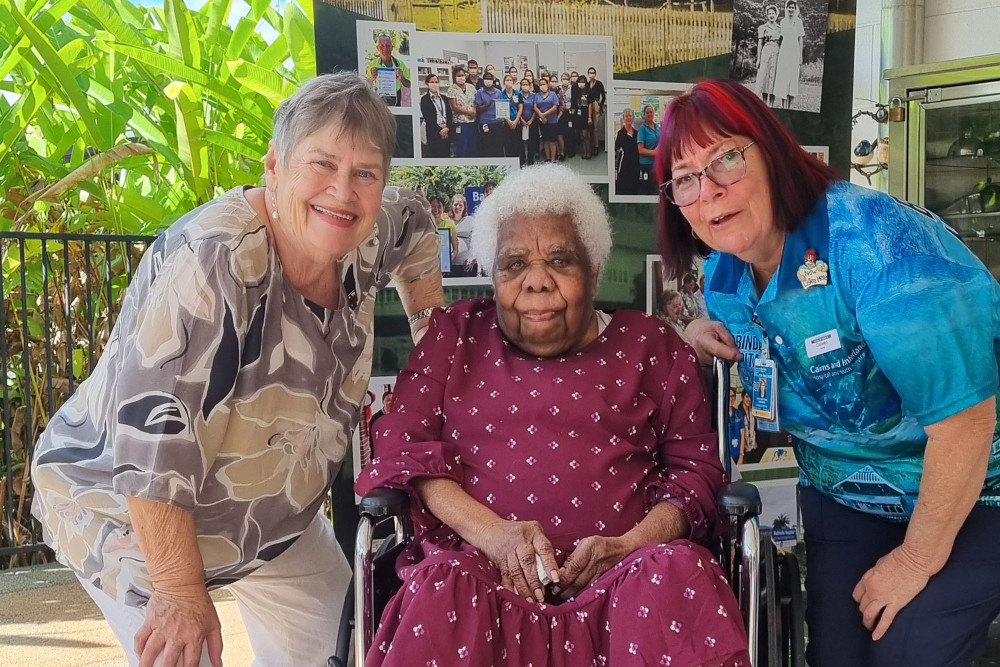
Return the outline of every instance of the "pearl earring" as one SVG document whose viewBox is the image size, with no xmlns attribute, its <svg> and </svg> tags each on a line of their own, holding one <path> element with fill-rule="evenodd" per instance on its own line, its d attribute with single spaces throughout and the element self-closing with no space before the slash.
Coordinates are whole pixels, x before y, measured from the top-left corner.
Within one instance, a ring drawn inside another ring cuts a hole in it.
<svg viewBox="0 0 1000 667">
<path fill-rule="evenodd" d="M 276 220 L 278 219 L 278 215 L 275 196 L 273 192 L 271 192 L 272 205 L 272 209 L 271 214 L 272 219 Z"/>
</svg>

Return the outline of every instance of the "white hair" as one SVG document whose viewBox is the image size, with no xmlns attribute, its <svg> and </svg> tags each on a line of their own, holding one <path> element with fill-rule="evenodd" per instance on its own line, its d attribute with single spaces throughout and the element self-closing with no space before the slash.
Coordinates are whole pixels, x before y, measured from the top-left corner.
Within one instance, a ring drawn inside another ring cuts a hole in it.
<svg viewBox="0 0 1000 667">
<path fill-rule="evenodd" d="M 591 265 L 601 273 L 611 252 L 612 242 L 610 225 L 605 207 L 589 184 L 569 168 L 556 164 L 543 164 L 525 168 L 505 178 L 475 212 L 470 250 L 482 269 L 489 275 L 493 273 L 496 257 L 501 223 L 524 217 L 544 215 L 568 216 L 586 252 Z"/>
</svg>

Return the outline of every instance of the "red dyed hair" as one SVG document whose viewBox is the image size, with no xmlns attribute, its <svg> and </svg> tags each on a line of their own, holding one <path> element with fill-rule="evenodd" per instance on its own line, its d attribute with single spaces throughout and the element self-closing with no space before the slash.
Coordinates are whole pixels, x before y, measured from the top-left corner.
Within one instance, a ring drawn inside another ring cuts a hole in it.
<svg viewBox="0 0 1000 667">
<path fill-rule="evenodd" d="M 693 145 L 704 147 L 721 138 L 739 135 L 748 137 L 763 154 L 771 186 L 772 206 L 777 227 L 787 232 L 796 230 L 836 177 L 835 171 L 806 152 L 767 106 L 748 88 L 732 80 L 716 79 L 699 82 L 687 93 L 672 100 L 666 111 L 655 161 L 655 172 L 660 182 L 669 180 L 674 162 Z M 658 249 L 663 259 L 665 278 L 675 278 L 688 271 L 696 254 L 705 257 L 712 251 L 707 245 L 692 236 L 691 229 L 678 207 L 660 194 L 660 223 L 657 234 Z"/>
</svg>

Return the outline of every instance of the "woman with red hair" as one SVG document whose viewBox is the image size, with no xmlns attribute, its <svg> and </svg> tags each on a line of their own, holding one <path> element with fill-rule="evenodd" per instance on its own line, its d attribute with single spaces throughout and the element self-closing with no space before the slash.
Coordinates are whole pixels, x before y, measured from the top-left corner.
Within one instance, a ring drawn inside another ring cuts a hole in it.
<svg viewBox="0 0 1000 667">
<path fill-rule="evenodd" d="M 703 362 L 715 355 L 737 363 L 744 386 L 763 387 L 762 398 L 753 404 L 759 425 L 769 421 L 794 435 L 801 478 L 801 500 L 809 560 L 807 586 L 809 637 L 807 660 L 812 667 L 851 665 L 861 667 L 968 665 L 983 651 L 990 623 L 1000 611 L 1000 557 L 991 546 L 1000 528 L 1000 446 L 996 436 L 997 340 L 1000 329 L 1000 284 L 938 217 L 906 202 L 838 180 L 832 170 L 806 153 L 754 93 L 733 81 L 703 81 L 669 104 L 655 161 L 661 196 L 659 244 L 667 277 L 684 275 L 696 254 L 705 257 L 706 299 L 710 320 L 693 320 L 685 331 Z"/>
</svg>

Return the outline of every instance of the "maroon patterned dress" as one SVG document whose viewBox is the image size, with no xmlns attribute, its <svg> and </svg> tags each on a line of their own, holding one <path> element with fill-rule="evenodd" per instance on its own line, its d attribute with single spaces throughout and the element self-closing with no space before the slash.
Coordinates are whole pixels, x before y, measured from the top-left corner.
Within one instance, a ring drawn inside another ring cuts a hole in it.
<svg viewBox="0 0 1000 667">
<path fill-rule="evenodd" d="M 697 360 L 678 336 L 661 322 L 638 312 L 617 311 L 604 331 L 582 351 L 544 359 L 526 355 L 507 341 L 498 328 L 495 304 L 490 300 L 463 301 L 436 315 L 395 386 L 396 411 L 380 420 L 375 435 L 376 460 L 360 476 L 356 489 L 362 494 L 381 485 L 411 490 L 417 536 L 396 564 L 404 586 L 386 608 L 366 664 L 414 667 L 461 665 L 479 666 L 696 665 L 749 665 L 746 638 L 736 601 L 716 561 L 697 541 L 708 539 L 718 525 L 714 499 L 723 480 Z M 683 510 L 691 528 L 689 539 L 639 548 L 568 601 L 558 604 L 531 603 L 501 588 L 499 570 L 485 556 L 423 510 L 409 482 L 424 476 L 454 479 L 474 498 L 509 520 L 539 520 L 561 564 L 580 540 L 591 535 L 620 536 L 638 524 L 653 505 L 668 501 Z"/>
</svg>

